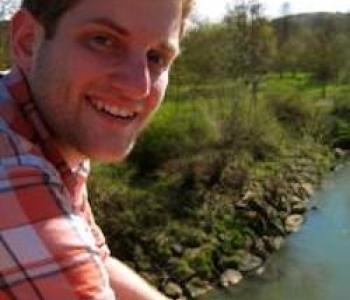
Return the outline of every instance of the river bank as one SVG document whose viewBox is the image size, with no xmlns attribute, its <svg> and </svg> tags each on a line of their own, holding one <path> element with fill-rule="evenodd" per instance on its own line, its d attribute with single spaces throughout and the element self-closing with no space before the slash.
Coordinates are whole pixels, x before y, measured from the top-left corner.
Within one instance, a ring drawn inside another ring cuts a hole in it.
<svg viewBox="0 0 350 300">
<path fill-rule="evenodd" d="M 207 159 L 205 165 L 202 159 L 188 163 L 166 166 L 167 173 L 158 174 L 157 185 L 161 182 L 156 199 L 139 188 L 137 198 L 132 197 L 118 187 L 105 201 L 99 201 L 100 208 L 98 217 L 101 225 L 106 233 L 113 252 L 120 257 L 152 283 L 173 299 L 192 299 L 204 294 L 215 288 L 232 286 L 240 282 L 245 277 L 262 275 L 264 271 L 265 263 L 273 253 L 281 248 L 289 234 L 298 230 L 304 221 L 304 214 L 310 208 L 308 200 L 320 183 L 322 178 L 334 167 L 335 156 L 343 155 L 340 150 L 333 153 L 328 147 L 310 143 L 296 146 L 279 157 L 278 161 L 269 161 L 248 170 L 247 161 L 242 165 L 244 159 L 230 156 L 227 152 L 223 163 L 223 152 L 215 158 Z M 169 197 L 169 186 L 174 194 Z M 103 188 L 99 180 L 99 187 Z"/>
<path fill-rule="evenodd" d="M 337 156 L 343 155 L 340 150 L 332 151 L 333 145 L 346 146 L 349 142 L 348 93 L 338 94 L 331 99 L 320 99 L 313 93 L 309 96 L 300 86 L 306 87 L 308 83 L 294 78 L 297 91 L 290 91 L 290 80 L 268 78 L 259 102 L 252 102 L 248 88 L 239 82 L 230 82 L 222 95 L 211 99 L 208 93 L 200 93 L 190 101 L 171 101 L 164 104 L 162 112 L 157 115 L 150 129 L 146 131 L 127 161 L 117 165 L 94 165 L 89 188 L 96 219 L 106 235 L 112 254 L 125 262 L 172 299 L 192 299 L 217 287 L 235 284 L 244 278 L 262 273 L 266 262 L 272 253 L 280 249 L 289 233 L 295 232 L 304 222 L 304 214 L 309 208 L 308 198 L 318 186 L 321 180 L 334 166 Z"/>
<path fill-rule="evenodd" d="M 201 276 L 192 275 L 186 283 L 181 283 L 170 281 L 163 287 L 163 291 L 169 296 L 175 299 L 192 299 L 204 294 L 216 287 L 222 287 L 226 288 L 238 284 L 244 277 L 263 276 L 266 262 L 274 252 L 280 250 L 289 234 L 297 232 L 304 222 L 304 216 L 308 209 L 317 209 L 315 205 L 310 207 L 309 200 L 319 185 L 324 175 L 331 170 L 334 162 L 332 155 L 325 152 L 312 157 L 296 157 L 283 163 L 278 172 L 262 178 L 258 175 L 251 178 L 250 182 L 241 197 L 234 202 L 232 210 L 236 221 L 244 227 L 241 238 L 245 241 L 241 246 L 226 245 L 221 248 L 215 265 L 215 275 L 207 280 Z M 205 253 L 206 246 L 201 246 L 187 251 L 187 261 L 190 266 L 194 257 L 198 257 L 200 253 Z M 230 234 L 227 230 L 221 234 L 217 242 L 224 244 L 232 242 Z M 337 150 L 338 155 L 342 152 Z"/>
<path fill-rule="evenodd" d="M 350 161 L 325 177 L 321 189 L 317 191 L 311 199 L 312 205 L 317 206 L 317 210 L 310 211 L 307 215 L 306 221 L 299 232 L 289 237 L 284 247 L 269 259 L 263 276 L 251 278 L 230 289 L 218 289 L 201 298 L 205 300 L 227 300 L 231 299 L 250 300 L 277 300 L 281 299 L 288 300 L 321 300 L 346 299 L 350 290 L 348 282 L 348 271 L 350 267 L 348 256 L 350 249 L 350 237 L 349 233 L 350 219 L 349 211 L 350 179 Z"/>
</svg>

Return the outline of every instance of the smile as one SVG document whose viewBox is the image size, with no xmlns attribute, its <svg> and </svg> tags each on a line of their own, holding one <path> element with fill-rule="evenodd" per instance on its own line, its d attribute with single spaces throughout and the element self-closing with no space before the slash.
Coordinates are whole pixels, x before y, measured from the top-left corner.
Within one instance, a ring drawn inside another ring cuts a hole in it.
<svg viewBox="0 0 350 300">
<path fill-rule="evenodd" d="M 86 96 L 86 98 L 91 105 L 97 110 L 100 112 L 106 113 L 111 116 L 117 118 L 127 120 L 132 120 L 136 118 L 138 116 L 139 112 L 130 110 L 125 108 L 121 108 L 115 105 L 111 105 L 104 102 L 100 100 L 94 98 L 90 96 Z"/>
</svg>

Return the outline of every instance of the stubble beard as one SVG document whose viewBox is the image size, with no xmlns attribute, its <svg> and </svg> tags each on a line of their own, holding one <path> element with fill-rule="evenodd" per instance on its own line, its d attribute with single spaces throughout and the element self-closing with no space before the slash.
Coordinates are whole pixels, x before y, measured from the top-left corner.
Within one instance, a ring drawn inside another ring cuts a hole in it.
<svg viewBox="0 0 350 300">
<path fill-rule="evenodd" d="M 78 148 L 74 146 L 79 144 L 72 128 L 72 117 L 70 113 L 66 113 L 62 104 L 69 100 L 71 93 L 69 82 L 64 75 L 64 71 L 60 70 L 55 67 L 55 63 L 51 58 L 49 54 L 51 50 L 48 44 L 50 42 L 43 42 L 39 50 L 34 67 L 28 79 L 33 100 L 41 118 L 50 134 L 57 146 L 77 155 L 83 156 Z M 66 117 L 68 114 L 69 118 Z"/>
</svg>

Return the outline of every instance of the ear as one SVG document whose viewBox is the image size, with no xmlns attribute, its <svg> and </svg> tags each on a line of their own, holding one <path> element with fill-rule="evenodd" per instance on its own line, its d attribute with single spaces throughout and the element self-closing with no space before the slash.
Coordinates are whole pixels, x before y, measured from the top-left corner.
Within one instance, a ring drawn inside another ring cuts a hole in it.
<svg viewBox="0 0 350 300">
<path fill-rule="evenodd" d="M 15 63 L 20 69 L 27 74 L 32 68 L 35 58 L 36 52 L 43 36 L 43 28 L 33 16 L 30 12 L 25 9 L 20 9 L 13 17 L 11 23 L 11 53 Z"/>
</svg>

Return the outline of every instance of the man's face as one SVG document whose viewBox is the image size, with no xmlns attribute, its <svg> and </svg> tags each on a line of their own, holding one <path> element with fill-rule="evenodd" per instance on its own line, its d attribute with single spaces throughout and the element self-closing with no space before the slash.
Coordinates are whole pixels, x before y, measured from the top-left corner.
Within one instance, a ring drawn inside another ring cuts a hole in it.
<svg viewBox="0 0 350 300">
<path fill-rule="evenodd" d="M 140 132 L 162 101 L 168 81 L 169 66 L 178 52 L 181 15 L 181 0 L 83 0 L 59 20 L 56 34 L 52 40 L 41 39 L 33 55 L 33 63 L 28 75 L 34 97 L 39 109 L 52 132 L 63 149 L 69 149 L 86 156 L 106 161 L 120 160 L 128 154 Z"/>
</svg>

